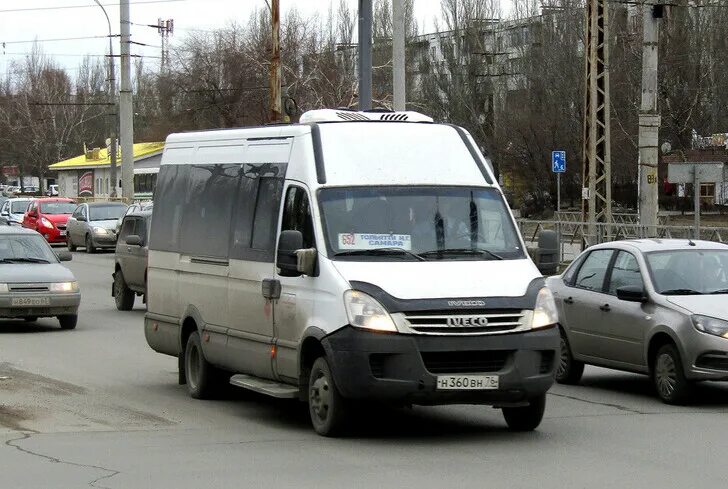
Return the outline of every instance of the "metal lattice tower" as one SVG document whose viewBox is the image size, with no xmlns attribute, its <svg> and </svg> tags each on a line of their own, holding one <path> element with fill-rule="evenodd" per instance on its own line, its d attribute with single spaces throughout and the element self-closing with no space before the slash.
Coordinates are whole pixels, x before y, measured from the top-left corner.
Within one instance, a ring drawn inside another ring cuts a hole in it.
<svg viewBox="0 0 728 489">
<path fill-rule="evenodd" d="M 585 102 L 583 134 L 583 186 L 588 195 L 582 195 L 582 219 L 590 223 L 588 230 L 589 245 L 596 243 L 597 226 L 591 223 L 601 222 L 612 223 L 611 200 L 611 171 L 610 126 L 609 64 L 608 0 L 586 0 L 585 69 Z"/>
<path fill-rule="evenodd" d="M 160 17 L 156 26 L 161 38 L 161 51 L 160 72 L 163 74 L 169 72 L 169 36 L 173 33 L 174 25 L 173 19 L 162 20 Z"/>
</svg>

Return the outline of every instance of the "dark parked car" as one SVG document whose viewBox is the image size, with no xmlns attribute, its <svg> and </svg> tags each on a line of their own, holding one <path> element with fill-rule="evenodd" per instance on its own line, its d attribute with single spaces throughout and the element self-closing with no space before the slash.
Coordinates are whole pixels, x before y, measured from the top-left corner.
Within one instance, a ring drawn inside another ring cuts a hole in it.
<svg viewBox="0 0 728 489">
<path fill-rule="evenodd" d="M 115 229 L 117 219 L 123 215 L 127 208 L 126 204 L 118 202 L 93 202 L 80 204 L 68 220 L 67 225 L 67 243 L 69 251 L 75 251 L 78 246 L 85 246 L 87 253 L 93 253 L 100 248 L 112 248 L 116 246 L 117 236 Z"/>
<path fill-rule="evenodd" d="M 146 295 L 146 281 L 148 246 L 148 238 L 152 215 L 152 211 L 138 211 L 126 215 L 123 220 L 116 247 L 115 260 L 115 270 L 112 276 L 113 280 L 112 294 L 115 299 L 117 310 L 132 310 L 134 303 L 135 295 Z"/>
</svg>

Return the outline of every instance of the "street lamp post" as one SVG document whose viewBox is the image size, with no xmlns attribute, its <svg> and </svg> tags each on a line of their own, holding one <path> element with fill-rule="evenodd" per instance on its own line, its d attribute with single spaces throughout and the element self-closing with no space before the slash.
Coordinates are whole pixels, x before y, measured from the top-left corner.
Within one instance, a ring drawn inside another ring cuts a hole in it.
<svg viewBox="0 0 728 489">
<path fill-rule="evenodd" d="M 116 129 L 117 125 L 117 108 L 115 92 L 115 67 L 113 49 L 113 38 L 111 24 L 109 17 L 104 7 L 99 0 L 94 0 L 97 5 L 101 8 L 107 20 L 109 32 L 109 63 L 108 92 L 110 103 L 109 107 L 111 111 L 110 138 L 109 152 L 110 160 L 110 195 L 113 199 L 117 197 L 117 185 L 118 181 L 117 174 L 117 166 L 116 162 L 117 158 L 117 133 Z"/>
</svg>

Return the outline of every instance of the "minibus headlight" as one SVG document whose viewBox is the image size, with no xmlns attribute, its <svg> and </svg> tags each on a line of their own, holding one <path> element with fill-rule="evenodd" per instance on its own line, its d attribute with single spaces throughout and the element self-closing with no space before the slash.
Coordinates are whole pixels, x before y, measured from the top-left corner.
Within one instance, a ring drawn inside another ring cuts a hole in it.
<svg viewBox="0 0 728 489">
<path fill-rule="evenodd" d="M 344 302 L 349 322 L 352 326 L 365 329 L 387 332 L 396 332 L 397 330 L 392 318 L 380 303 L 370 296 L 360 291 L 353 290 L 349 290 L 344 293 Z"/>
<path fill-rule="evenodd" d="M 728 321 L 723 320 L 707 316 L 699 315 L 692 315 L 691 317 L 694 327 L 701 332 L 718 336 L 728 339 Z"/>
<path fill-rule="evenodd" d="M 538 329 L 552 326 L 558 322 L 558 312 L 552 292 L 547 288 L 545 287 L 540 289 L 537 296 L 536 303 L 534 307 L 531 325 L 531 329 Z"/>
</svg>

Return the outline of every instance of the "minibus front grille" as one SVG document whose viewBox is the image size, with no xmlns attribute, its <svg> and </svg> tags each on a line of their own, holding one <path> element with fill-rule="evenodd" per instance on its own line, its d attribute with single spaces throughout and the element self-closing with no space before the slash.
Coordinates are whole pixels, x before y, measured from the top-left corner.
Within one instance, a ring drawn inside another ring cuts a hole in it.
<svg viewBox="0 0 728 489">
<path fill-rule="evenodd" d="M 512 350 L 491 350 L 487 351 L 468 351 L 446 352 L 420 352 L 426 369 L 431 373 L 436 374 L 481 373 L 497 372 L 503 369 L 513 352 Z"/>
<path fill-rule="evenodd" d="M 459 311 L 422 311 L 405 313 L 404 317 L 410 329 L 414 332 L 428 334 L 456 334 L 460 333 L 475 334 L 501 333 L 519 329 L 524 325 L 525 312 L 521 310 L 497 310 Z"/>
</svg>

